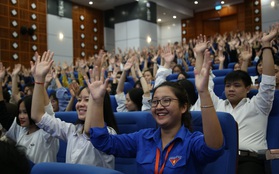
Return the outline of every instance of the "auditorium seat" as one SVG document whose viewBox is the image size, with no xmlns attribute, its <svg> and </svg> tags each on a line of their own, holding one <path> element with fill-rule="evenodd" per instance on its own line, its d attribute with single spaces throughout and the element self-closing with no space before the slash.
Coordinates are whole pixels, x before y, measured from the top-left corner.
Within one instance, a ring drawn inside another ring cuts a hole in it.
<svg viewBox="0 0 279 174">
<path fill-rule="evenodd" d="M 61 120 L 66 122 L 75 124 L 78 118 L 77 113 L 76 111 L 69 111 L 67 112 L 56 112 L 55 115 L 56 118 L 60 118 Z M 57 162 L 65 162 L 66 158 L 66 154 L 67 142 L 64 141 L 59 139 L 59 149 L 57 155 Z"/>
<path fill-rule="evenodd" d="M 156 128 L 156 123 L 152 116 L 150 112 L 146 112 L 136 111 L 134 112 L 120 112 L 114 113 L 119 131 L 120 134 L 126 133 L 130 133 L 138 131 L 141 129 L 148 128 Z M 115 169 L 122 172 L 126 174 L 137 174 L 136 170 L 137 166 L 136 159 L 134 158 L 124 158 L 116 157 Z"/>
<path fill-rule="evenodd" d="M 237 62 L 232 62 L 228 64 L 228 68 L 230 69 L 234 69 L 234 67 L 236 63 Z"/>
<path fill-rule="evenodd" d="M 268 149 L 279 149 L 279 134 L 278 136 L 279 130 L 279 90 L 276 90 L 272 109 L 269 115 L 268 121 L 267 132 L 267 139 Z M 279 172 L 279 158 L 271 160 L 270 161 L 271 174 L 278 174 Z M 278 157 L 278 154 L 277 155 Z"/>
<path fill-rule="evenodd" d="M 217 70 L 212 70 L 212 72 L 216 77 L 225 76 L 229 73 L 233 71 L 232 69 L 224 69 L 220 70 L 216 69 Z"/>
<path fill-rule="evenodd" d="M 39 163 L 33 166 L 33 167 L 30 174 L 124 174 L 120 172 L 115 170 L 100 167 L 85 165 L 78 164 L 60 163 L 49 162 L 47 163 Z"/>
<path fill-rule="evenodd" d="M 127 94 L 127 92 L 133 88 L 132 84 L 129 82 L 124 82 L 124 93 Z"/>
<path fill-rule="evenodd" d="M 113 112 L 117 112 L 117 110 L 116 110 L 118 105 L 116 99 L 115 100 L 115 95 L 110 95 L 110 100 L 113 111 Z"/>
<path fill-rule="evenodd" d="M 225 88 L 224 80 L 225 76 L 219 76 L 221 77 L 217 77 L 213 78 L 214 85 L 214 89 L 213 89 L 215 94 L 216 94 L 220 99 Z"/>
<path fill-rule="evenodd" d="M 221 112 L 217 112 L 217 115 L 221 125 L 224 137 L 225 145 L 225 150 L 224 154 L 215 161 L 211 163 L 210 163 L 204 168 L 203 173 L 204 174 L 210 174 L 208 173 L 217 174 L 236 174 L 237 167 L 238 161 L 238 127 L 236 122 L 232 116 L 228 113 Z M 192 117 L 192 126 L 194 131 L 201 131 L 202 133 L 202 121 L 201 112 L 199 111 L 191 111 Z"/>
<path fill-rule="evenodd" d="M 176 73 L 172 74 L 171 74 L 166 77 L 166 81 L 176 80 L 178 78 L 178 74 Z"/>
<path fill-rule="evenodd" d="M 254 66 L 250 66 L 252 67 L 248 67 L 247 71 L 250 76 L 257 76 L 256 67 Z"/>
</svg>

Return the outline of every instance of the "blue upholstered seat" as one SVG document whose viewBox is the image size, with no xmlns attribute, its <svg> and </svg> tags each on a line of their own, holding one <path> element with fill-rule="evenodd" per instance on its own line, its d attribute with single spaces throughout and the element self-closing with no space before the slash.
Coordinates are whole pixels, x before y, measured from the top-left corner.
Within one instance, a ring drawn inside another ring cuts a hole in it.
<svg viewBox="0 0 279 174">
<path fill-rule="evenodd" d="M 54 163 L 48 162 L 50 163 L 39 163 L 33 166 L 32 171 L 31 169 L 31 174 L 121 174 L 121 172 L 114 170 L 100 167 L 85 165 L 78 164 L 60 163 Z"/>
</svg>

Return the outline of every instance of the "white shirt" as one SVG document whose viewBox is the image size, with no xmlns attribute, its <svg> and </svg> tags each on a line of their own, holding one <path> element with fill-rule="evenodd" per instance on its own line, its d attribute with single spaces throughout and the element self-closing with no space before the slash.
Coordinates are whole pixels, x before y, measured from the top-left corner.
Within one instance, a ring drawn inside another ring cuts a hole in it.
<svg viewBox="0 0 279 174">
<path fill-rule="evenodd" d="M 44 130 L 40 129 L 30 134 L 28 134 L 28 128 L 26 127 L 22 127 L 18 125 L 15 118 L 13 123 L 9 130 L 6 132 L 6 136 L 16 142 L 16 144 L 22 146 L 26 148 L 26 154 L 29 160 L 30 160 L 35 163 L 46 162 L 56 162 L 56 156 L 59 149 L 59 140 L 51 136 L 46 132 Z M 45 111 L 46 110 L 51 114 L 52 114 L 51 109 L 51 104 L 45 107 Z M 52 116 L 49 117 L 53 117 L 53 114 Z"/>
<path fill-rule="evenodd" d="M 272 107 L 274 97 L 275 87 L 275 76 L 262 75 L 262 81 L 259 90 L 258 94 L 250 99 L 248 98 L 243 98 L 234 109 L 228 100 L 224 100 L 220 99 L 216 96 L 212 90 L 210 90 L 211 95 L 214 105 L 214 106 L 217 111 L 230 113 L 234 118 L 238 124 L 239 134 L 239 149 L 257 152 L 267 149 L 267 145 L 266 138 L 268 117 Z M 200 110 L 200 100 L 198 99 L 194 106 L 190 110 Z"/>
<path fill-rule="evenodd" d="M 90 141 L 90 138 L 86 134 L 82 132 L 84 125 L 80 124 L 76 125 L 62 121 L 58 118 L 53 118 L 47 113 L 45 113 L 40 122 L 36 124 L 42 129 L 51 134 L 51 136 L 55 137 L 67 142 L 66 157 L 66 163 L 82 164 L 102 167 L 114 169 L 115 159 L 113 155 L 108 155 L 105 153 L 98 150 L 94 147 Z M 115 130 L 109 127 L 108 126 L 108 130 L 110 134 L 116 134 Z"/>
<path fill-rule="evenodd" d="M 119 94 L 114 95 L 116 96 L 115 97 L 117 104 L 118 105 L 116 109 L 118 113 L 119 112 L 129 112 L 126 107 L 125 104 L 126 100 L 124 92 L 123 92 Z M 143 94 L 142 99 L 142 106 L 141 111 L 150 111 L 151 106 L 149 101 L 151 98 L 151 94 L 150 97 L 145 97 Z"/>
</svg>

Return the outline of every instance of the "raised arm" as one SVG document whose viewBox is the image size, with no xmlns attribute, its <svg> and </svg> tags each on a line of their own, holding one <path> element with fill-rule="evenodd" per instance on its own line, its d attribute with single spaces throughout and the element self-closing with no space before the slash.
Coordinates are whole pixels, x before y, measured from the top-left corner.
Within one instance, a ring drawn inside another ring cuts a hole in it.
<svg viewBox="0 0 279 174">
<path fill-rule="evenodd" d="M 14 102 L 16 102 L 13 104 L 17 104 L 17 103 L 20 99 L 19 89 L 18 88 L 18 77 L 19 77 L 18 75 L 21 69 L 21 64 L 16 64 L 14 67 L 12 74 L 12 96 L 11 94 L 13 101 Z"/>
<path fill-rule="evenodd" d="M 241 70 L 247 72 L 248 70 L 249 62 L 251 61 L 252 55 L 252 49 L 251 47 L 247 47 L 245 51 L 244 49 L 241 53 L 241 56 L 243 60 L 242 64 L 241 65 Z"/>
<path fill-rule="evenodd" d="M 129 59 L 128 60 L 124 66 L 124 68 L 121 75 L 120 79 L 117 86 L 116 93 L 117 94 L 119 94 L 123 92 L 124 90 L 124 85 L 128 69 L 129 70 L 133 65 L 134 59 L 133 57 Z"/>
<path fill-rule="evenodd" d="M 263 70 L 263 74 L 271 76 L 273 76 L 275 75 L 274 66 L 274 62 L 272 52 L 271 41 L 278 35 L 279 31 L 279 23 L 278 23 L 273 26 L 272 27 L 269 33 L 269 34 L 264 33 L 264 34 L 261 40 L 262 42 L 262 49 L 263 55 L 262 53 L 263 59 L 263 64 L 262 62 Z"/>
<path fill-rule="evenodd" d="M 44 109 L 45 104 L 47 101 L 41 99 L 42 94 L 46 95 L 45 94 L 46 92 L 44 87 L 45 79 L 45 78 L 51 67 L 53 62 L 52 58 L 53 56 L 53 52 L 48 51 L 43 53 L 42 57 L 38 56 L 38 57 L 35 63 L 34 70 L 34 74 L 33 72 L 35 83 L 32 100 L 37 102 L 32 102 L 31 115 L 32 118 L 36 123 L 40 121 L 45 112 L 45 107 Z M 45 95 L 44 97 L 45 100 Z"/>
<path fill-rule="evenodd" d="M 205 49 L 206 49 L 209 42 L 210 41 L 207 41 L 205 34 L 204 36 L 200 35 L 200 37 L 199 35 L 197 39 L 197 43 L 194 48 L 195 49 L 193 49 L 196 54 L 196 58 L 195 69 L 197 69 L 199 71 L 201 70 L 203 63 L 203 57 Z"/>
<path fill-rule="evenodd" d="M 91 127 L 103 127 L 105 126 L 103 109 L 104 105 L 104 98 L 108 84 L 109 79 L 104 80 L 104 70 L 103 68 L 100 74 L 99 69 L 100 68 L 96 67 L 92 70 L 90 70 L 90 81 L 89 81 L 88 77 L 85 76 L 86 82 L 88 87 L 90 91 L 90 95 L 88 105 L 85 122 L 84 129 L 85 133 L 89 136 L 89 132 Z"/>
<path fill-rule="evenodd" d="M 208 88 L 209 73 L 211 64 L 210 55 L 210 51 L 206 50 L 204 59 L 203 64 L 200 71 L 199 72 L 196 68 L 195 71 L 195 84 L 200 97 L 200 103 L 202 118 L 203 129 L 205 140 L 206 143 L 208 147 L 217 149 L 221 147 L 223 143 L 223 136 L 221 127 L 212 101 Z"/>
</svg>

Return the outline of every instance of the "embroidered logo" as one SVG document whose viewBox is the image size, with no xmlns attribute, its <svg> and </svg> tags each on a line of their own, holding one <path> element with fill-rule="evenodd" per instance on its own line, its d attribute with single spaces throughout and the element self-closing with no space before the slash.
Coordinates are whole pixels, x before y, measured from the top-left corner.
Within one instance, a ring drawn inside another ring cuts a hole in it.
<svg viewBox="0 0 279 174">
<path fill-rule="evenodd" d="M 170 157 L 169 160 L 174 167 L 178 161 L 183 157 L 181 156 L 177 156 L 173 157 Z"/>
</svg>

